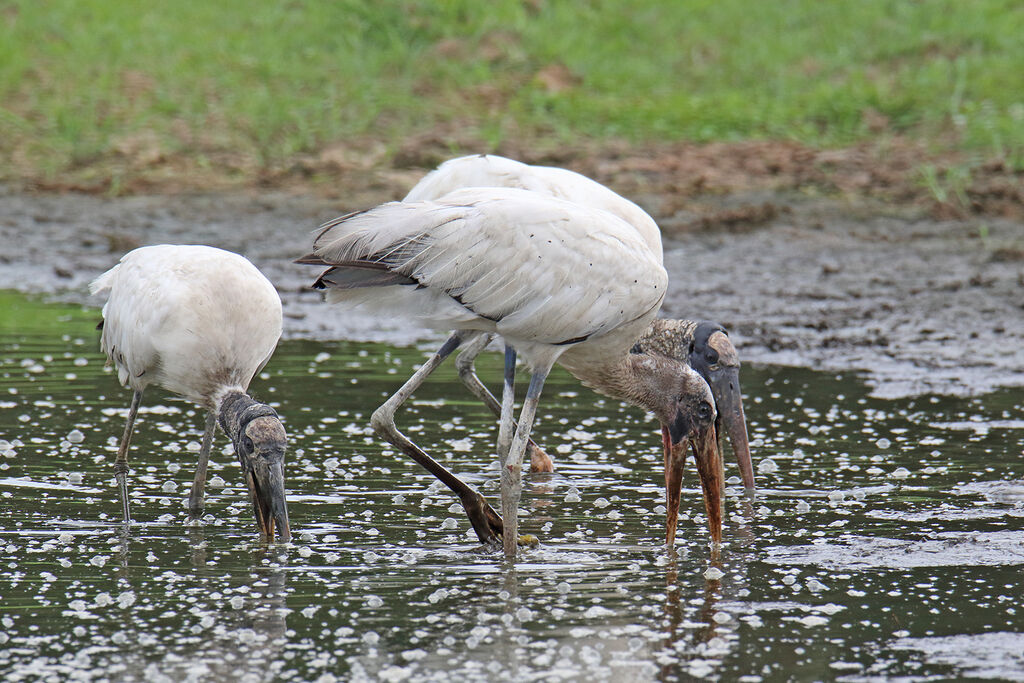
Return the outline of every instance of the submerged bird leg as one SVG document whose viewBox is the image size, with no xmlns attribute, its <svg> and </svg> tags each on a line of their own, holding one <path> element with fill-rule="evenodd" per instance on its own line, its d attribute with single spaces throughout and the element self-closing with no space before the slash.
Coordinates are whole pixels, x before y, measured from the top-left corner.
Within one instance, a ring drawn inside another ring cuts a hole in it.
<svg viewBox="0 0 1024 683">
<path fill-rule="evenodd" d="M 127 455 L 134 426 L 142 395 L 142 390 L 135 390 L 133 395 L 124 432 L 114 464 L 115 477 L 119 488 L 122 501 L 123 524 L 130 524 L 130 514 L 127 484 L 127 476 L 128 470 Z"/>
<path fill-rule="evenodd" d="M 501 405 L 495 397 L 482 382 L 476 373 L 474 363 L 475 359 L 479 354 L 490 342 L 494 335 L 489 334 L 483 334 L 465 346 L 456 359 L 456 365 L 461 380 L 471 393 L 484 403 L 487 408 L 497 417 L 501 417 Z M 529 455 L 531 464 L 530 471 L 536 473 L 548 473 L 554 471 L 553 462 L 549 455 L 531 439 L 527 444 L 527 455 Z"/>
<path fill-rule="evenodd" d="M 502 499 L 502 513 L 504 528 L 503 545 L 507 559 L 515 558 L 516 547 L 520 540 L 518 536 L 518 505 L 522 488 L 521 475 L 522 461 L 533 424 L 540 396 L 545 379 L 551 368 L 551 362 L 545 367 L 535 369 L 520 413 L 520 419 L 507 456 L 502 463 L 501 479 Z M 511 389 L 507 378 L 506 387 Z M 503 419 L 502 426 L 507 421 Z"/>
<path fill-rule="evenodd" d="M 382 405 L 371 415 L 371 425 L 379 436 L 399 449 L 426 469 L 459 496 L 461 502 L 479 539 L 484 543 L 497 543 L 502 534 L 502 523 L 500 518 L 489 506 L 483 496 L 458 478 L 417 446 L 397 428 L 394 419 L 395 412 L 439 365 L 464 341 L 479 333 L 454 332 L 442 346 Z"/>
<path fill-rule="evenodd" d="M 197 518 L 201 515 L 204 505 L 204 494 L 209 458 L 212 447 L 213 439 L 217 421 L 217 415 L 211 410 L 207 416 L 201 449 L 193 483 L 188 500 L 188 508 L 191 518 Z"/>
</svg>

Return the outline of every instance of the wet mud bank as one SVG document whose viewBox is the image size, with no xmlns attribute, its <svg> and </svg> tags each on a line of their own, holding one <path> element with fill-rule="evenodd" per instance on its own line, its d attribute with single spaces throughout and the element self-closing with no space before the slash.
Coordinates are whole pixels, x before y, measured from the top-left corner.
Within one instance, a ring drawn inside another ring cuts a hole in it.
<svg viewBox="0 0 1024 683">
<path fill-rule="evenodd" d="M 744 361 L 808 367 L 836 372 L 862 371 L 878 396 L 892 397 L 922 394 L 978 394 L 1000 387 L 1024 386 L 1024 223 L 1004 218 L 935 221 L 915 209 L 814 198 L 751 194 L 700 198 L 666 216 L 659 196 L 637 197 L 658 219 L 665 233 L 665 261 L 673 283 L 662 312 L 664 316 L 714 318 L 730 329 Z M 358 207 L 337 201 L 279 193 L 108 198 L 74 194 L 24 194 L 0 186 L 0 287 L 92 304 L 86 284 L 132 247 L 156 243 L 206 243 L 249 256 L 277 285 L 285 303 L 288 338 L 338 338 L 406 344 L 440 336 L 397 319 L 383 320 L 333 310 L 320 303 L 320 293 L 306 289 L 316 270 L 290 262 L 307 251 L 318 223 Z M 694 211 L 743 217 L 746 207 L 757 207 L 757 221 L 734 220 L 722 225 L 694 218 Z"/>
</svg>

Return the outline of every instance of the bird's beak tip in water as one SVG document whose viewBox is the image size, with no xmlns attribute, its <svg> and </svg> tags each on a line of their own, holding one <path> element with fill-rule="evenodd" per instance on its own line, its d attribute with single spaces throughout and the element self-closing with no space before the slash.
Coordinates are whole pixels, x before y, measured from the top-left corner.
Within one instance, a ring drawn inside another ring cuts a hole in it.
<svg viewBox="0 0 1024 683">
<path fill-rule="evenodd" d="M 724 483 L 721 452 L 714 426 L 690 436 L 684 436 L 674 442 L 669 428 L 663 425 L 662 432 L 665 461 L 666 507 L 666 544 L 671 547 L 674 543 L 678 519 L 682 480 L 687 448 L 692 446 L 704 496 L 705 509 L 712 542 L 716 546 L 721 543 L 722 529 L 722 494 Z"/>
<path fill-rule="evenodd" d="M 276 534 L 281 542 L 288 542 L 290 538 L 290 527 L 285 497 L 282 454 L 281 458 L 262 463 L 256 463 L 249 475 L 256 519 L 261 533 L 266 540 L 273 542 Z"/>
</svg>

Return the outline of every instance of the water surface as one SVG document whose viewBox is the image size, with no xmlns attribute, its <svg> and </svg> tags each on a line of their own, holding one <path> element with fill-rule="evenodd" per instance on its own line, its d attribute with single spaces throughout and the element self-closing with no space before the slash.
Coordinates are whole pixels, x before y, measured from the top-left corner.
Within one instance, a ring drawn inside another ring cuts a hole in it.
<svg viewBox="0 0 1024 683">
<path fill-rule="evenodd" d="M 295 540 L 286 546 L 261 544 L 227 439 L 218 435 L 204 519 L 189 525 L 183 506 L 193 472 L 204 417 L 195 407 L 153 389 L 147 393 L 136 430 L 129 479 L 136 523 L 124 533 L 111 469 L 130 395 L 102 365 L 93 310 L 43 305 L 0 293 L 0 511 L 4 569 L 0 578 L 0 669 L 6 680 L 611 680 L 849 680 L 964 678 L 1024 680 L 1021 568 L 1024 563 L 1024 422 L 1019 391 L 972 398 L 874 399 L 858 377 L 776 367 L 745 367 L 742 378 L 760 488 L 754 500 L 744 498 L 730 457 L 725 543 L 720 562 L 712 565 L 694 470 L 688 474 L 676 551 L 663 548 L 662 459 L 657 425 L 632 408 L 596 396 L 559 371 L 547 383 L 535 435 L 556 460 L 556 474 L 529 476 L 523 499 L 523 529 L 542 540 L 513 567 L 479 546 L 455 498 L 417 467 L 379 441 L 367 427 L 369 413 L 424 359 L 427 350 L 349 343 L 285 342 L 252 389 L 284 416 L 291 441 L 286 477 Z M 496 502 L 493 421 L 446 368 L 425 385 L 399 419 L 412 438 Z M 491 382 L 500 375 L 496 353 L 478 363 Z"/>
</svg>

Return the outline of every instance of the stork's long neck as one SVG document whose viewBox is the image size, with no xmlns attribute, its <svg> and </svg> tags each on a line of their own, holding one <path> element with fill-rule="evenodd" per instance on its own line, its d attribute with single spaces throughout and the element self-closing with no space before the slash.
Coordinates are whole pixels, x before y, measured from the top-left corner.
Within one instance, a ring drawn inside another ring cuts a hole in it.
<svg viewBox="0 0 1024 683">
<path fill-rule="evenodd" d="M 602 364 L 571 364 L 563 361 L 562 365 L 587 386 L 598 392 L 613 398 L 625 401 L 649 411 L 658 414 L 660 405 L 664 403 L 667 379 L 677 374 L 678 361 L 657 354 L 643 353 L 627 353 L 614 362 Z"/>
<path fill-rule="evenodd" d="M 220 402 L 218 413 L 218 421 L 227 436 L 237 445 L 242 434 L 247 424 L 256 417 L 271 416 L 277 417 L 277 413 L 269 406 L 259 402 L 240 390 L 227 392 Z"/>
</svg>

